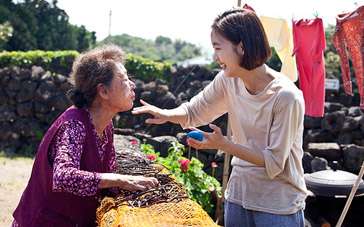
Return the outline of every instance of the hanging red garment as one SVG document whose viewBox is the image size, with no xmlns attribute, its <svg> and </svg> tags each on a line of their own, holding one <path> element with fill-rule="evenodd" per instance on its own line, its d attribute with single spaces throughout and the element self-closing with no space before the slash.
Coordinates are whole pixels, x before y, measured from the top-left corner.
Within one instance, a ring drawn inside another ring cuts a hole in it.
<svg viewBox="0 0 364 227">
<path fill-rule="evenodd" d="M 346 94 L 353 95 L 352 88 L 352 84 L 350 76 L 349 58 L 348 53 L 350 54 L 355 72 L 357 84 L 359 92 L 360 98 L 360 107 L 364 109 L 364 78 L 363 70 L 364 64 L 363 56 L 364 58 L 364 6 L 362 6 L 350 13 L 339 14 L 336 19 L 337 23 L 336 26 L 336 30 L 333 37 L 333 43 L 338 52 L 340 59 L 343 83 L 344 89 Z"/>
<path fill-rule="evenodd" d="M 243 4 L 245 5 L 241 8 L 245 9 L 255 12 L 255 11 L 250 5 L 246 4 Z"/>
<path fill-rule="evenodd" d="M 299 86 L 303 93 L 305 102 L 305 114 L 314 117 L 322 117 L 324 113 L 324 108 L 325 90 L 324 86 L 325 78 L 325 73 L 324 50 L 326 46 L 325 36 L 322 19 L 320 18 L 316 18 L 314 19 L 302 19 L 297 21 L 293 21 L 293 32 L 294 46 L 293 55 L 295 55 L 297 65 L 299 81 Z"/>
</svg>

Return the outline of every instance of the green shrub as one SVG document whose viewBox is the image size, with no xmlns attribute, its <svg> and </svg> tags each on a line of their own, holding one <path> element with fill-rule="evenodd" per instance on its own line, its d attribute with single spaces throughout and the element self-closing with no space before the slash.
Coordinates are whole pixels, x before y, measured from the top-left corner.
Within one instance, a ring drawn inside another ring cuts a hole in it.
<svg viewBox="0 0 364 227">
<path fill-rule="evenodd" d="M 201 205 L 203 209 L 211 215 L 214 208 L 214 205 L 211 200 L 211 194 L 214 190 L 218 196 L 221 196 L 221 186 L 219 182 L 213 177 L 205 173 L 202 169 L 203 165 L 198 159 L 194 158 L 190 160 L 182 156 L 185 151 L 185 147 L 179 143 L 173 143 L 173 146 L 169 148 L 168 155 L 167 157 L 160 157 L 158 152 L 156 152 L 152 146 L 148 144 L 141 144 L 141 150 L 148 155 L 152 155 L 155 156 L 155 162 L 164 166 L 173 174 L 178 182 L 184 185 L 188 194 L 189 198 L 197 202 Z M 182 164 L 187 162 L 187 168 Z M 149 159 L 154 159 L 154 157 Z"/>
<path fill-rule="evenodd" d="M 29 51 L 23 52 L 21 51 L 3 52 L 0 53 L 0 68 L 7 67 L 16 66 L 24 68 L 29 68 L 35 65 L 40 66 L 44 69 L 60 74 L 67 75 L 70 73 L 73 61 L 78 55 L 78 51 L 43 51 L 37 50 L 35 51 Z"/>
<path fill-rule="evenodd" d="M 170 74 L 171 66 L 169 63 L 164 62 L 164 63 L 153 61 L 149 59 L 138 56 L 132 54 L 128 54 L 127 59 L 125 66 L 129 73 L 133 75 L 136 78 L 140 79 L 144 81 L 152 81 L 156 79 L 163 79 L 167 81 L 169 81 L 169 79 L 168 75 Z"/>
<path fill-rule="evenodd" d="M 42 51 L 38 50 L 36 51 L 28 51 L 24 52 L 20 51 L 4 52 L 0 52 L 0 68 L 15 66 L 23 68 L 30 68 L 34 65 L 40 66 L 46 70 L 68 76 L 71 71 L 73 62 L 79 54 L 77 51 Z M 168 76 L 170 72 L 171 66 L 169 63 L 156 62 L 139 56 L 128 54 L 125 65 L 128 71 L 137 78 L 146 81 L 151 81 L 158 78 L 169 81 Z"/>
</svg>

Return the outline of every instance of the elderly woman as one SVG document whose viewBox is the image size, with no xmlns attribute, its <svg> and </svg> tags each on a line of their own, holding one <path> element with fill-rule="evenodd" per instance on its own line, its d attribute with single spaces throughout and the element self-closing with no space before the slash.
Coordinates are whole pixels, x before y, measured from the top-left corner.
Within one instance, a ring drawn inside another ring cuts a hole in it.
<svg viewBox="0 0 364 227">
<path fill-rule="evenodd" d="M 80 55 L 74 63 L 71 77 L 75 88 L 71 93 L 71 99 L 74 104 L 58 117 L 48 130 L 40 144 L 38 149 L 29 182 L 13 215 L 14 219 L 13 226 L 95 226 L 95 214 L 97 206 L 97 200 L 102 189 L 116 187 L 126 190 L 144 190 L 156 186 L 159 182 L 154 178 L 150 178 L 139 176 L 132 176 L 116 174 L 115 150 L 113 144 L 113 131 L 112 118 L 119 112 L 130 110 L 133 106 L 135 85 L 128 77 L 127 72 L 123 64 L 124 55 L 120 48 L 110 45 L 95 49 Z"/>
</svg>

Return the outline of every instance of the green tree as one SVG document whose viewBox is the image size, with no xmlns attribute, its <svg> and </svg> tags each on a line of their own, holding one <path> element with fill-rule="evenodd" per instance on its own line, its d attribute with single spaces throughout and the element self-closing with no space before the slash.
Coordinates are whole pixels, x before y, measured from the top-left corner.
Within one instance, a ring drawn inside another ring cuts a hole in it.
<svg viewBox="0 0 364 227">
<path fill-rule="evenodd" d="M 111 43 L 122 47 L 126 52 L 131 53 L 151 59 L 157 61 L 168 61 L 173 63 L 176 62 L 181 61 L 201 55 L 201 49 L 195 45 L 184 41 L 179 40 L 173 41 L 169 38 L 164 36 L 158 36 L 154 41 L 141 38 L 125 34 L 120 35 L 109 36 L 97 44 L 99 45 Z"/>
<path fill-rule="evenodd" d="M 57 50 L 74 49 L 81 51 L 88 49 L 96 44 L 96 37 L 94 32 L 87 31 L 84 26 L 79 27 L 70 24 L 68 14 L 63 10 L 58 8 L 56 0 L 49 2 L 45 0 L 27 0 L 16 3 L 16 4 L 9 0 L 0 0 L 0 23 L 4 23 L 5 21 L 9 21 L 14 30 L 13 34 L 4 47 L 7 50 L 32 50 L 36 49 L 47 50 Z"/>
<path fill-rule="evenodd" d="M 21 18 L 16 15 L 22 12 L 11 0 L 2 0 L 0 3 L 0 23 L 4 23 L 8 21 L 13 29 L 12 35 L 9 39 L 2 47 L 6 50 L 14 50 L 13 46 L 18 46 L 17 50 L 25 50 L 34 49 L 36 46 L 36 40 L 32 35 L 28 26 Z M 29 15 L 24 15 L 24 17 L 29 19 Z"/>
<path fill-rule="evenodd" d="M 8 40 L 12 35 L 13 31 L 13 29 L 9 22 L 4 22 L 6 23 L 0 24 L 0 49 L 1 51 L 3 47 Z"/>
<path fill-rule="evenodd" d="M 267 65 L 272 68 L 278 71 L 282 70 L 281 69 L 282 63 L 275 49 L 274 48 L 270 48 L 272 49 L 272 55 L 270 59 L 268 60 Z"/>
<path fill-rule="evenodd" d="M 331 25 L 327 25 L 329 26 L 325 28 L 326 47 L 324 55 L 325 61 L 325 65 L 326 73 L 327 77 L 334 78 L 340 78 L 341 76 L 340 62 L 340 58 L 337 53 L 336 49 L 333 44 L 332 39 L 335 32 L 335 26 Z"/>
<path fill-rule="evenodd" d="M 88 32 L 86 28 L 82 25 L 78 30 L 77 38 L 78 44 L 78 48 L 76 49 L 80 51 L 88 49 L 91 46 L 89 45 L 94 45 L 96 40 L 96 33 L 94 32 Z"/>
<path fill-rule="evenodd" d="M 335 26 L 333 25 L 328 25 L 325 29 L 325 38 L 326 44 L 325 53 L 330 52 L 336 52 L 336 49 L 333 44 L 332 39 L 333 36 L 335 32 Z"/>
<path fill-rule="evenodd" d="M 163 36 L 158 36 L 155 40 L 156 45 L 168 45 L 172 44 L 172 40 L 170 38 Z"/>
</svg>

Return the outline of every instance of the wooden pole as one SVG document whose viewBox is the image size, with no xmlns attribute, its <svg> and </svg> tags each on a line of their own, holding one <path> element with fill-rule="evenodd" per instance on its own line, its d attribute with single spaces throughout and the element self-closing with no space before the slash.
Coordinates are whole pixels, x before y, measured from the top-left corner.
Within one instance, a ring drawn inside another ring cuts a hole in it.
<svg viewBox="0 0 364 227">
<path fill-rule="evenodd" d="M 225 154 L 224 162 L 223 177 L 223 191 L 225 191 L 227 184 L 229 176 L 230 161 L 231 155 L 226 153 Z M 227 132 L 227 137 L 230 142 L 232 134 L 230 125 L 228 119 Z"/>
<path fill-rule="evenodd" d="M 347 201 L 346 202 L 345 206 L 337 224 L 336 223 L 336 227 L 341 227 L 342 224 L 346 215 L 357 190 L 362 179 L 364 174 L 364 161 L 363 161 L 358 177 L 351 191 Z"/>
<path fill-rule="evenodd" d="M 216 223 L 219 223 L 220 219 L 221 221 L 224 213 L 222 208 L 222 204 L 224 200 L 224 193 L 226 189 L 229 177 L 230 162 L 231 156 L 230 154 L 225 153 L 224 156 L 224 163 L 222 181 L 222 194 L 221 198 L 218 198 L 217 201 L 215 213 Z M 229 123 L 229 119 L 228 118 L 227 125 L 227 139 L 231 141 L 232 132 L 231 131 L 231 127 Z M 220 150 L 217 152 L 221 153 L 222 151 L 223 153 L 225 152 Z"/>
</svg>

